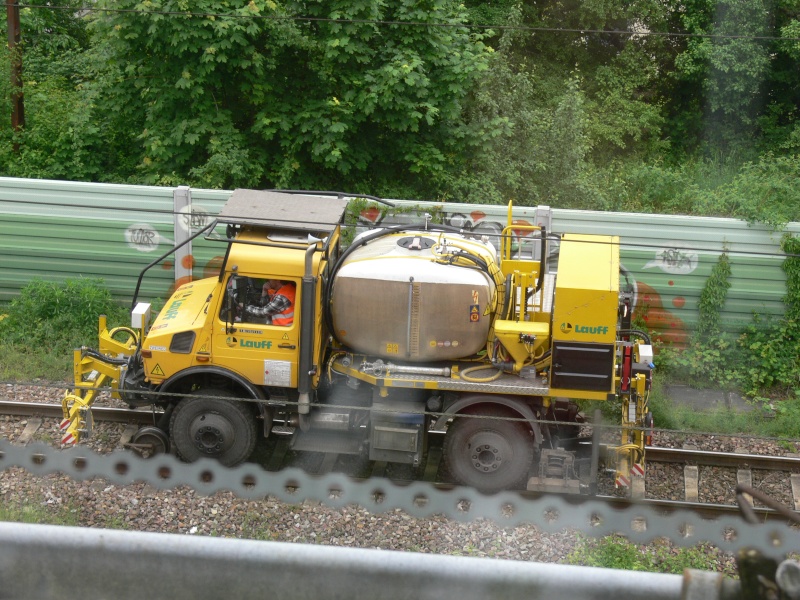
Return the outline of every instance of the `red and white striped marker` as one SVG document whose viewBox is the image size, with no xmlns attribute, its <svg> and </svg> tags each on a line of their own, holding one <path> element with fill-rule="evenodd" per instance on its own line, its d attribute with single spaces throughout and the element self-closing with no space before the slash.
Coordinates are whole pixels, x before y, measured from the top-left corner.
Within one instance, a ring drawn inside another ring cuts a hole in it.
<svg viewBox="0 0 800 600">
<path fill-rule="evenodd" d="M 75 439 L 74 435 L 71 433 L 67 433 L 67 434 L 63 436 L 61 441 L 62 445 L 74 445 L 76 440 Z"/>
<path fill-rule="evenodd" d="M 63 419 L 59 426 L 59 429 L 63 431 L 64 430 L 68 428 L 72 420 L 68 419 Z"/>
<path fill-rule="evenodd" d="M 644 466 L 640 464 L 636 463 L 632 465 L 630 471 L 632 476 L 637 477 L 644 477 Z"/>
<path fill-rule="evenodd" d="M 629 487 L 630 485 L 630 480 L 626 477 L 621 475 L 616 478 L 616 487 Z"/>
</svg>

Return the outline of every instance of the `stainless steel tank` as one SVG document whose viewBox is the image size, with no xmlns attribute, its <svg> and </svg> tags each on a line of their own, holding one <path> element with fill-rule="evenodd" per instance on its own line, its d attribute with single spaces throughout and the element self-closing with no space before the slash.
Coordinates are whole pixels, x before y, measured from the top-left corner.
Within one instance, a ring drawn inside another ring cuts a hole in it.
<svg viewBox="0 0 800 600">
<path fill-rule="evenodd" d="M 494 280 L 480 269 L 437 262 L 460 251 L 467 251 L 487 262 L 494 263 L 495 253 L 491 245 L 457 235 L 428 232 L 404 232 L 379 238 L 354 251 L 337 272 L 331 297 L 333 324 L 337 338 L 355 351 L 400 361 L 421 362 L 456 359 L 473 355 L 485 347 L 496 300 Z"/>
</svg>

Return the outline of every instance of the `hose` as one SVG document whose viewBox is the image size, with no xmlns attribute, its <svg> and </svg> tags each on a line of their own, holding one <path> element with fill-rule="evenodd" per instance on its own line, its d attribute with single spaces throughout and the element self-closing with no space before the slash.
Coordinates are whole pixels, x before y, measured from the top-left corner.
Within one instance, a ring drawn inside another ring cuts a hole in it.
<svg viewBox="0 0 800 600">
<path fill-rule="evenodd" d="M 619 335 L 639 335 L 645 340 L 648 345 L 651 345 L 651 339 L 648 333 L 644 331 L 636 329 L 624 329 L 619 331 Z"/>
<path fill-rule="evenodd" d="M 494 368 L 492 365 L 480 365 L 476 366 L 470 367 L 460 372 L 460 376 L 463 380 L 476 383 L 484 383 L 493 381 L 499 379 L 503 374 L 503 370 L 496 370 L 495 373 L 490 376 L 482 378 L 476 377 L 467 377 L 468 373 Z"/>
<path fill-rule="evenodd" d="M 135 342 L 138 347 L 139 341 L 139 337 L 137 331 L 131 328 L 124 326 L 112 328 L 108 333 L 109 337 L 113 338 L 118 332 L 122 332 L 127 333 Z"/>
<path fill-rule="evenodd" d="M 115 358 L 109 357 L 104 355 L 98 351 L 90 348 L 86 348 L 84 352 L 86 356 L 90 356 L 95 359 L 108 364 L 123 366 L 128 366 L 128 359 Z"/>
<path fill-rule="evenodd" d="M 506 277 L 504 285 L 505 285 L 503 298 L 502 313 L 497 316 L 502 320 L 508 319 L 512 308 L 511 298 L 512 290 L 512 275 L 510 274 Z"/>
<path fill-rule="evenodd" d="M 632 452 L 635 459 L 643 460 L 644 456 L 642 450 L 635 444 L 626 444 L 614 447 L 609 447 L 608 450 L 619 454 L 627 452 Z"/>
</svg>

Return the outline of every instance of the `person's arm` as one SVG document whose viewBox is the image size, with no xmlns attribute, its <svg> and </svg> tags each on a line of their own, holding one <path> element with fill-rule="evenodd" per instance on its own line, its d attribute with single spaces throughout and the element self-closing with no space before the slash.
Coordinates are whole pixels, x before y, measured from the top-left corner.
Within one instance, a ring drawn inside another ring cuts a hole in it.
<svg viewBox="0 0 800 600">
<path fill-rule="evenodd" d="M 274 315 L 282 312 L 291 306 L 291 301 L 285 296 L 278 294 L 274 294 L 266 305 L 262 307 L 251 305 L 247 305 L 247 313 L 260 317 Z"/>
</svg>

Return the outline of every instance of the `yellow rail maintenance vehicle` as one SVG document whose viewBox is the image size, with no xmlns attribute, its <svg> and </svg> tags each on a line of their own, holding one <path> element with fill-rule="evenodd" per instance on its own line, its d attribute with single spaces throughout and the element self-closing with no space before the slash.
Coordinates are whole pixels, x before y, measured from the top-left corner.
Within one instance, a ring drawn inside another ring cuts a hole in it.
<svg viewBox="0 0 800 600">
<path fill-rule="evenodd" d="M 340 234 L 348 200 L 332 194 L 236 190 L 214 222 L 196 235 L 224 228 L 227 247 L 219 275 L 178 287 L 151 325 L 149 304 L 134 302 L 132 327 L 109 329 L 100 317 L 99 348 L 75 350 L 74 389 L 64 397 L 63 443 L 76 443 L 91 432 L 91 407 L 101 389 L 108 387 L 131 407 L 150 406 L 163 410 L 157 424 L 142 428 L 132 440 L 134 448 L 175 452 L 187 462 L 210 456 L 231 467 L 249 459 L 260 436 L 271 436 L 274 424 L 291 427 L 293 450 L 368 455 L 370 460 L 420 465 L 432 431 L 445 431 L 442 458 L 452 480 L 488 492 L 512 488 L 590 493 L 595 487 L 589 475 L 597 472 L 599 457 L 578 435 L 584 420 L 575 400 L 621 400 L 621 440 L 606 452 L 606 468 L 613 469 L 619 486 L 644 472 L 645 433 L 652 420 L 647 405 L 652 373 L 652 349 L 645 333 L 630 329 L 630 296 L 620 290 L 619 239 L 613 236 L 550 234 L 540 227 L 513 224 L 510 205 L 498 248 L 452 227 L 432 224 L 391 226 L 363 232 L 344 250 Z M 558 259 L 548 266 L 549 245 L 558 244 Z"/>
</svg>

